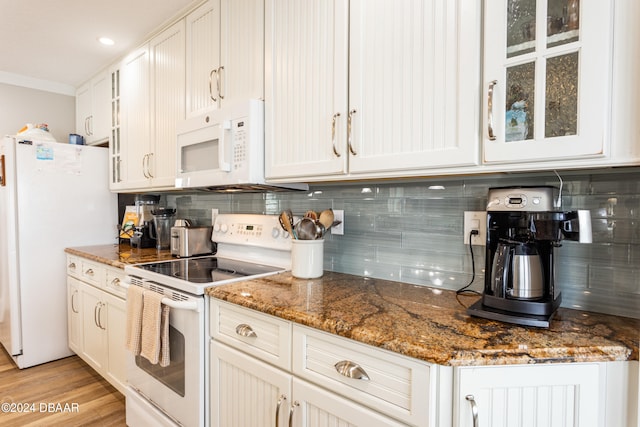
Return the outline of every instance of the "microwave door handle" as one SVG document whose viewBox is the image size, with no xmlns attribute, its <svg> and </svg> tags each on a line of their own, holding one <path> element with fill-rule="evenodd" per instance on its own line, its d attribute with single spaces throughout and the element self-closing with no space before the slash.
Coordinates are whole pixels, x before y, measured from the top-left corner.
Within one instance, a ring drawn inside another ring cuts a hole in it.
<svg viewBox="0 0 640 427">
<path fill-rule="evenodd" d="M 221 125 L 220 139 L 218 149 L 219 162 L 219 166 L 220 170 L 227 172 L 231 172 L 231 163 L 228 157 L 231 153 L 231 144 L 232 142 L 229 137 L 231 128 L 231 122 L 228 120 L 224 120 Z M 226 139 L 230 139 L 228 143 Z M 227 144 L 229 145 L 227 148 Z"/>
</svg>

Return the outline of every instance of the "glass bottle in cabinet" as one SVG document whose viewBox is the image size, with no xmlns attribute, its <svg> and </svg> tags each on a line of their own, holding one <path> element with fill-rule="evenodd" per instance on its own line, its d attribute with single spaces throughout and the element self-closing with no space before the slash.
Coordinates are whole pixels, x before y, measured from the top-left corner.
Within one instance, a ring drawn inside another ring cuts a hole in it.
<svg viewBox="0 0 640 427">
<path fill-rule="evenodd" d="M 603 156 L 607 154 L 607 132 L 610 90 L 612 29 L 612 1 L 566 0 L 485 0 L 484 47 L 484 107 L 483 146 L 485 163 L 498 162 L 502 163 L 555 160 Z"/>
</svg>

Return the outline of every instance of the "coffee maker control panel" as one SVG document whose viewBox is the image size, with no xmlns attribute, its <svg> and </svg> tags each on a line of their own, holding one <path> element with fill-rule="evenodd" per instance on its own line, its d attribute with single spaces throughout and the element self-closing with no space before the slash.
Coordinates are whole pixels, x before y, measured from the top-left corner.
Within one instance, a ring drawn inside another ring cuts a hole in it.
<svg viewBox="0 0 640 427">
<path fill-rule="evenodd" d="M 510 187 L 506 188 L 493 188 L 489 189 L 488 198 L 487 211 L 516 211 L 539 212 L 552 211 L 556 210 L 556 202 L 558 191 L 556 187 Z"/>
</svg>

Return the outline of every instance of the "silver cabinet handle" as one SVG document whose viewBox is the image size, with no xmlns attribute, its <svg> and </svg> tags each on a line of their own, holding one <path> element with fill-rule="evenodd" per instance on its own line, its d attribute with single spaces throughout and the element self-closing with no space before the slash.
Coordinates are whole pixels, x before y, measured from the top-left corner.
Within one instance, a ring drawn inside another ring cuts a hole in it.
<svg viewBox="0 0 640 427">
<path fill-rule="evenodd" d="M 91 115 L 88 117 L 89 121 L 89 130 L 88 134 L 89 136 L 93 136 L 93 115 Z"/>
<path fill-rule="evenodd" d="M 85 271 L 85 274 L 89 276 L 93 276 L 94 275 L 94 271 L 90 268 Z"/>
<path fill-rule="evenodd" d="M 282 403 L 287 400 L 285 395 L 281 395 L 278 400 L 277 403 L 276 407 L 275 420 L 275 427 L 279 427 L 279 415 Z"/>
<path fill-rule="evenodd" d="M 112 285 L 116 287 L 120 287 L 120 282 L 121 282 L 119 278 L 114 278 L 111 282 Z"/>
<path fill-rule="evenodd" d="M 71 262 L 68 266 L 68 268 L 73 269 L 75 270 L 76 268 L 76 264 L 73 262 Z"/>
<path fill-rule="evenodd" d="M 334 366 L 337 372 L 342 375 L 349 378 L 367 381 L 371 380 L 366 372 L 361 366 L 357 364 L 347 360 L 342 360 L 344 361 L 337 362 Z"/>
<path fill-rule="evenodd" d="M 341 155 L 337 150 L 335 137 L 336 129 L 336 122 L 338 117 L 340 117 L 340 113 L 336 113 L 332 116 L 331 135 L 333 152 L 336 157 L 341 157 Z"/>
<path fill-rule="evenodd" d="M 349 111 L 347 123 L 348 143 L 349 151 L 350 151 L 352 155 L 357 155 L 357 152 L 354 150 L 352 142 L 352 122 L 353 114 L 357 113 L 356 109 L 353 109 Z"/>
<path fill-rule="evenodd" d="M 494 87 L 497 83 L 497 80 L 492 80 L 489 84 L 487 100 L 488 114 L 488 128 L 487 128 L 489 140 L 495 140 L 496 138 L 493 127 L 493 97 Z"/>
<path fill-rule="evenodd" d="M 94 323 L 99 329 L 100 327 L 100 325 L 98 319 L 98 310 L 100 303 L 97 303 L 94 308 Z"/>
<path fill-rule="evenodd" d="M 478 408 L 477 404 L 473 395 L 467 395 L 466 397 L 465 395 L 465 399 L 470 402 L 472 412 L 473 422 L 473 427 L 477 427 L 479 426 L 478 419 Z"/>
<path fill-rule="evenodd" d="M 294 401 L 290 409 L 289 415 L 288 426 L 291 427 L 292 427 L 293 423 L 293 417 L 296 406 L 297 407 L 300 405 L 298 401 Z"/>
<path fill-rule="evenodd" d="M 85 133 L 87 136 L 90 135 L 89 130 L 88 121 L 89 123 L 90 116 L 85 117 L 84 126 Z"/>
<path fill-rule="evenodd" d="M 150 163 L 151 159 L 154 155 L 154 153 L 149 153 L 148 155 L 147 166 L 147 170 L 149 177 L 150 178 L 154 178 L 154 177 L 151 171 L 151 167 Z"/>
<path fill-rule="evenodd" d="M 222 86 L 222 80 L 224 68 L 224 66 L 220 66 L 218 69 L 217 74 L 217 80 L 216 85 L 217 83 L 217 90 L 218 96 L 222 101 L 225 97 L 221 90 Z"/>
<path fill-rule="evenodd" d="M 148 173 L 147 175 L 146 164 L 147 164 L 148 154 L 146 154 L 143 156 L 142 163 L 142 171 L 145 178 L 149 178 Z"/>
<path fill-rule="evenodd" d="M 235 330 L 238 335 L 245 337 L 257 337 L 257 335 L 250 325 L 245 324 L 241 324 L 237 326 Z"/>
<path fill-rule="evenodd" d="M 216 75 L 216 80 L 218 83 L 218 76 L 217 78 L 218 69 L 212 69 L 209 76 L 209 83 L 210 97 L 213 102 L 217 102 L 217 98 L 214 97 L 213 86 L 213 77 L 215 73 Z"/>
<path fill-rule="evenodd" d="M 75 307 L 75 298 L 78 293 L 78 290 L 76 290 L 72 293 L 71 298 L 71 308 L 74 313 L 78 314 L 79 312 Z"/>
</svg>

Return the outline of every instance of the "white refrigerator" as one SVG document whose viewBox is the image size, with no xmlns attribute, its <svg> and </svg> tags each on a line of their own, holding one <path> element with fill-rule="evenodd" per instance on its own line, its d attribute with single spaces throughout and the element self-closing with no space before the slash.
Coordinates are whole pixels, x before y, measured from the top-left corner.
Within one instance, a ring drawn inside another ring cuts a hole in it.
<svg viewBox="0 0 640 427">
<path fill-rule="evenodd" d="M 51 142 L 19 143 L 15 137 L 4 137 L 0 146 L 0 341 L 19 367 L 24 368 L 72 355 L 67 343 L 66 258 L 65 247 L 115 243 L 117 234 L 117 195 L 110 192 L 108 186 L 108 149 Z"/>
</svg>

